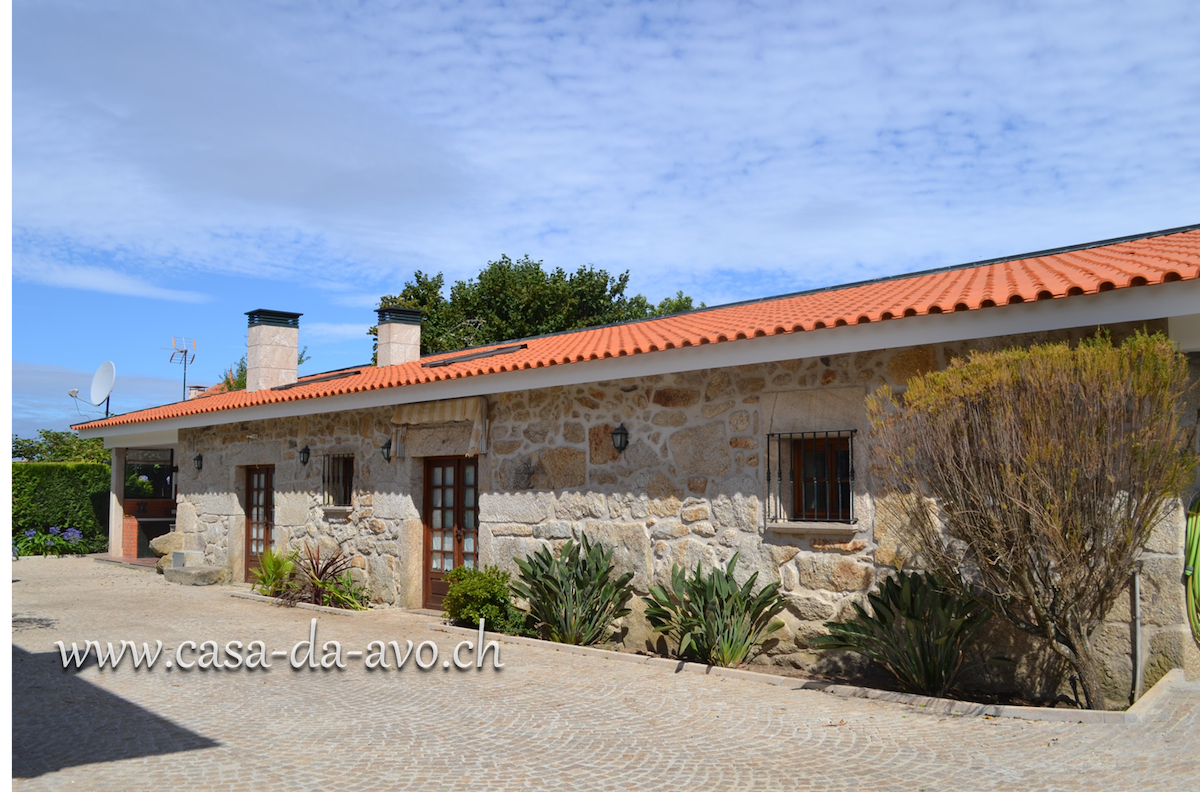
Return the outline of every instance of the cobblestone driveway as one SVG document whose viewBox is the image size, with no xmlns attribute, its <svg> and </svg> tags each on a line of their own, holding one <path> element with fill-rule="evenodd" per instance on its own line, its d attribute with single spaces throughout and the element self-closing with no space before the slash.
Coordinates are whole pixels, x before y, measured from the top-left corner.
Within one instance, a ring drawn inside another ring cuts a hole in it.
<svg viewBox="0 0 1200 811">
<path fill-rule="evenodd" d="M 370 640 L 435 640 L 445 657 L 454 638 L 427 630 L 430 617 L 392 611 L 337 617 L 234 599 L 221 587 L 197 588 L 166 584 L 160 576 L 79 559 L 26 559 L 13 564 L 13 789 L 18 790 L 481 790 L 993 790 L 1196 789 L 1200 784 L 1200 684 L 1177 682 L 1138 725 L 1109 725 L 921 715 L 893 705 L 509 645 L 502 648 L 503 670 L 366 671 L 360 659 L 339 672 L 292 672 L 284 659 L 267 671 L 204 672 L 173 669 L 63 670 L 54 641 L 163 640 L 165 653 L 184 640 L 265 640 L 268 650 L 288 648 L 307 636 L 310 618 L 319 616 L 319 641 L 338 640 L 348 650 L 364 650 Z"/>
</svg>

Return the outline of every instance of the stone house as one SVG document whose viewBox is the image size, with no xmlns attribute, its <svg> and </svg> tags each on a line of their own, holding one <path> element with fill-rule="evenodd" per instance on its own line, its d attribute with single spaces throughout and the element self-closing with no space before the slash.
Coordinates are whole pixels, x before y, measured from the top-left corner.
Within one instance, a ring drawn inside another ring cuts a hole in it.
<svg viewBox="0 0 1200 811">
<path fill-rule="evenodd" d="M 243 582 L 266 544 L 338 546 L 353 556 L 354 575 L 381 606 L 436 609 L 444 592 L 440 574 L 456 565 L 515 567 L 512 558 L 583 535 L 614 549 L 617 566 L 633 571 L 638 595 L 669 576 L 673 564 L 722 564 L 738 551 L 741 577 L 757 570 L 760 582 L 780 581 L 788 601 L 787 626 L 766 657 L 812 663 L 804 644 L 898 563 L 902 552 L 873 496 L 866 444 L 865 396 L 884 382 L 897 387 L 974 349 L 1084 337 L 1103 325 L 1119 337 L 1143 326 L 1170 334 L 1186 352 L 1200 351 L 1200 226 L 1038 253 L 424 357 L 419 356 L 419 312 L 379 309 L 378 365 L 297 377 L 299 314 L 265 310 L 248 313 L 248 388 L 77 425 L 83 437 L 103 437 L 113 457 L 111 554 L 134 557 L 150 519 L 173 519 L 193 562 L 224 567 L 232 581 Z M 1180 577 L 1184 539 L 1182 511 L 1177 509 L 1146 551 L 1139 651 L 1148 684 L 1184 661 L 1195 674 L 1199 657 L 1187 627 Z M 1098 634 L 1113 699 L 1128 699 L 1132 667 L 1130 607 L 1122 606 Z M 175 480 L 160 500 L 125 495 L 121 470 L 154 457 Z M 651 634 L 636 610 L 622 639 L 626 646 L 643 647 Z"/>
</svg>

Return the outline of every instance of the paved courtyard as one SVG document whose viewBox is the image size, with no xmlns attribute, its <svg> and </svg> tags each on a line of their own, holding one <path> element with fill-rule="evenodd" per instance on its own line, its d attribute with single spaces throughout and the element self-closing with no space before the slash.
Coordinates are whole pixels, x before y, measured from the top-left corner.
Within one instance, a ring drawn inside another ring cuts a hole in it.
<svg viewBox="0 0 1200 811">
<path fill-rule="evenodd" d="M 458 639 L 429 630 L 430 616 L 397 611 L 376 611 L 354 616 L 320 614 L 232 598 L 227 587 L 197 588 L 167 584 L 160 576 L 83 559 L 26 559 L 13 563 L 13 789 L 18 790 L 1095 790 L 1194 790 L 1200 786 L 1200 684 L 1176 682 L 1137 724 L 1114 725 L 921 715 L 896 705 L 513 645 L 501 645 L 502 670 L 442 668 Z M 335 639 L 348 651 L 365 651 L 370 641 L 434 640 L 441 650 L 435 667 L 367 671 L 361 658 L 347 660 L 345 670 L 293 671 L 286 658 L 273 659 L 269 670 L 142 669 L 63 668 L 54 641 L 163 641 L 165 659 L 184 641 L 263 641 L 267 651 L 288 650 L 307 636 L 312 617 L 319 619 L 318 646 Z"/>
</svg>

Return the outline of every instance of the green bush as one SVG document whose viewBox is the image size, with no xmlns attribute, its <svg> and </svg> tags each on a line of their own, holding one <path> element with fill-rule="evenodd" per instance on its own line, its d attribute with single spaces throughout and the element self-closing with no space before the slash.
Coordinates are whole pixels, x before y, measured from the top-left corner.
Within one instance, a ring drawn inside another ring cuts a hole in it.
<svg viewBox="0 0 1200 811">
<path fill-rule="evenodd" d="M 80 530 L 71 527 L 63 528 L 52 526 L 43 531 L 27 529 L 14 538 L 14 556 L 46 556 L 80 555 L 107 551 L 107 539 L 84 539 Z"/>
<path fill-rule="evenodd" d="M 106 464 L 81 462 L 13 462 L 12 467 L 12 529 L 14 541 L 19 545 L 27 530 L 44 533 L 51 527 L 79 529 L 85 544 L 98 547 L 93 551 L 102 551 L 107 548 L 110 469 Z"/>
<path fill-rule="evenodd" d="M 765 637 L 782 627 L 783 622 L 771 620 L 783 607 L 785 602 L 778 592 L 778 583 L 769 584 L 756 594 L 752 591 L 758 574 L 751 575 L 741 587 L 733 574 L 739 554 L 735 553 L 725 569 L 714 567 L 709 575 L 702 574 L 699 562 L 691 577 L 681 567 L 673 566 L 670 592 L 658 585 L 651 587 L 645 614 L 653 627 L 675 642 L 680 657 L 720 666 L 733 666 L 744 662 Z"/>
<path fill-rule="evenodd" d="M 250 569 L 251 575 L 256 579 L 253 588 L 265 596 L 280 597 L 295 586 L 296 562 L 298 550 L 289 555 L 276 552 L 273 546 L 269 546 L 259 558 L 259 567 Z"/>
<path fill-rule="evenodd" d="M 581 543 L 569 542 L 557 558 L 544 548 L 525 559 L 515 559 L 520 569 L 519 581 L 512 585 L 512 591 L 530 603 L 529 616 L 537 633 L 544 638 L 557 642 L 579 645 L 592 645 L 606 635 L 615 619 L 629 615 L 630 611 L 625 605 L 632 593 L 632 572 L 627 572 L 612 580 L 611 552 L 598 545 L 592 545 L 584 535 Z"/>
<path fill-rule="evenodd" d="M 961 673 L 965 650 L 990 618 L 992 612 L 981 602 L 961 598 L 947 591 L 933 575 L 900 572 L 880 582 L 879 594 L 868 594 L 872 614 L 855 602 L 856 620 L 826 623 L 829 634 L 811 639 L 810 644 L 819 649 L 855 651 L 872 659 L 893 674 L 904 689 L 918 694 L 944 697 Z"/>
<path fill-rule="evenodd" d="M 447 573 L 443 579 L 449 586 L 443 602 L 444 616 L 459 624 L 477 628 L 481 619 L 485 622 L 486 630 L 501 633 L 519 635 L 526 632 L 526 615 L 511 602 L 510 574 L 492 565 L 480 570 L 460 566 Z"/>
<path fill-rule="evenodd" d="M 370 608 L 370 596 L 364 586 L 357 585 L 349 573 L 343 573 L 332 580 L 322 581 L 320 585 L 324 593 L 323 598 L 323 604 L 327 606 L 352 610 L 366 610 Z"/>
</svg>

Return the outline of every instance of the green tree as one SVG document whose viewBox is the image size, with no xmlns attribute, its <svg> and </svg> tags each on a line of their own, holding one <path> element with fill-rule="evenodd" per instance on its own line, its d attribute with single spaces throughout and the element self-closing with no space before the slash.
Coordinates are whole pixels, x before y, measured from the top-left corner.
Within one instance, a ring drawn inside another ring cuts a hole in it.
<svg viewBox="0 0 1200 811">
<path fill-rule="evenodd" d="M 552 272 L 544 270 L 541 262 L 525 257 L 516 261 L 503 254 L 500 260 L 491 262 L 473 279 L 453 283 L 448 299 L 443 292 L 444 280 L 442 273 L 430 276 L 418 270 L 398 295 L 384 295 L 379 307 L 404 307 L 422 311 L 421 353 L 425 355 L 582 328 L 688 311 L 694 308 L 693 300 L 681 291 L 654 306 L 643 295 L 627 296 L 628 270 L 615 278 L 605 270 L 583 265 L 572 273 L 556 267 Z M 377 335 L 377 327 L 370 327 L 368 334 Z"/>
<path fill-rule="evenodd" d="M 1091 636 L 1125 588 L 1134 564 L 1155 528 L 1173 508 L 1171 500 L 1191 483 L 1196 460 L 1181 420 L 1189 384 L 1187 360 L 1165 336 L 1139 333 L 1115 347 L 1105 335 L 1086 340 L 1073 348 L 1065 342 L 972 355 L 969 360 L 956 359 L 948 369 L 913 379 L 901 399 L 885 387 L 870 398 L 872 470 L 884 495 L 878 509 L 889 512 L 920 567 L 966 598 L 977 597 L 1012 626 L 1044 640 L 1078 672 L 1090 708 L 1106 707 Z"/>
<path fill-rule="evenodd" d="M 12 458 L 30 462 L 90 462 L 110 464 L 110 452 L 104 448 L 102 439 L 81 439 L 75 432 L 40 429 L 36 439 L 21 438 L 14 434 L 12 440 Z"/>
<path fill-rule="evenodd" d="M 226 371 L 223 381 L 227 391 L 244 390 L 247 385 L 247 356 L 244 355 Z M 302 365 L 309 359 L 306 346 L 299 351 L 297 366 Z"/>
</svg>

